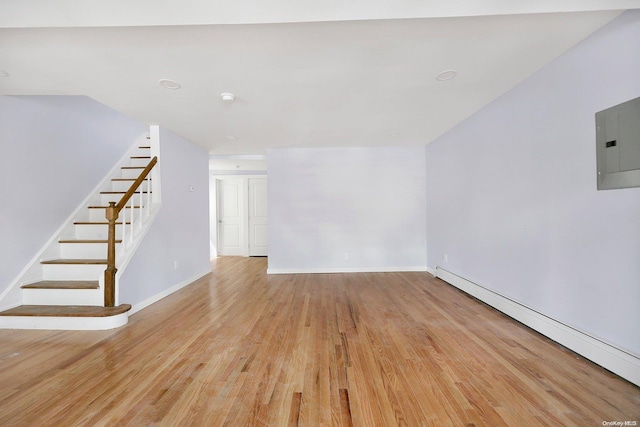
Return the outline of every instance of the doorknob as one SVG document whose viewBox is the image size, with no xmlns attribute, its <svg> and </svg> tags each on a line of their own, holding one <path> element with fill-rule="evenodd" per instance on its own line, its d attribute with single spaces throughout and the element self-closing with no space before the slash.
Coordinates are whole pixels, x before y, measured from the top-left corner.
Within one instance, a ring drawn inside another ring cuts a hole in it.
<svg viewBox="0 0 640 427">
<path fill-rule="evenodd" d="M 218 223 L 222 223 L 223 222 L 220 218 L 218 221 Z"/>
</svg>

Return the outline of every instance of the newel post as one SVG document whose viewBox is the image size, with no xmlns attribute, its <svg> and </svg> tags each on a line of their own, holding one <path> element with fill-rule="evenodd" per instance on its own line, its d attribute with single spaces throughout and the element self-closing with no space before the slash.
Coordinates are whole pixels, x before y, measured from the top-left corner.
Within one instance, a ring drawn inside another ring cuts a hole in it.
<svg viewBox="0 0 640 427">
<path fill-rule="evenodd" d="M 108 222 L 108 237 L 107 260 L 107 267 L 104 274 L 104 283 L 105 287 L 104 292 L 104 307 L 115 307 L 115 278 L 117 270 L 115 263 L 115 259 L 116 255 L 115 251 L 116 237 L 116 223 L 119 213 L 115 206 L 115 202 L 111 201 L 106 209 L 106 218 Z"/>
</svg>

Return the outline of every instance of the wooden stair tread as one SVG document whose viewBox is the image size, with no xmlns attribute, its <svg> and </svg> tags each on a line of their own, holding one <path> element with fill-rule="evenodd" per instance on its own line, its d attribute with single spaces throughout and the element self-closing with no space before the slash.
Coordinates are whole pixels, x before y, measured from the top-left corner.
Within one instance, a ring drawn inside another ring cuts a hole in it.
<svg viewBox="0 0 640 427">
<path fill-rule="evenodd" d="M 62 239 L 57 242 L 60 243 L 76 243 L 80 244 L 99 243 L 104 243 L 104 244 L 108 243 L 108 240 L 104 239 Z M 114 241 L 116 242 L 114 243 L 122 243 L 122 239 L 118 239 Z"/>
<path fill-rule="evenodd" d="M 132 156 L 129 158 L 134 159 L 151 159 L 151 157 L 149 156 Z"/>
<path fill-rule="evenodd" d="M 100 194 L 124 194 L 127 192 L 125 191 L 101 191 Z M 140 194 L 141 192 L 140 191 L 136 191 L 135 194 Z M 143 193 L 152 193 L 150 192 L 145 191 L 141 193 Z"/>
<path fill-rule="evenodd" d="M 106 317 L 118 315 L 126 312 L 131 309 L 131 305 L 127 304 L 121 304 L 120 306 L 114 307 L 88 306 L 54 306 L 32 305 L 24 305 L 0 312 L 0 316 L 35 316 L 58 317 Z"/>
<path fill-rule="evenodd" d="M 147 167 L 145 166 L 125 166 L 121 167 L 121 169 L 144 169 Z"/>
<path fill-rule="evenodd" d="M 148 146 L 140 146 L 137 148 L 144 149 L 149 149 L 152 147 Z"/>
<path fill-rule="evenodd" d="M 96 206 L 88 206 L 89 209 L 105 209 L 109 206 L 100 206 L 94 205 Z M 135 205 L 134 204 L 134 208 L 139 209 L 140 207 L 141 206 Z M 127 205 L 123 208 L 129 208 L 130 210 L 131 206 L 129 205 Z"/>
<path fill-rule="evenodd" d="M 132 181 L 130 182 L 136 181 L 136 178 L 112 178 L 111 181 Z M 146 181 L 149 179 L 147 178 L 146 178 L 142 181 Z"/>
<path fill-rule="evenodd" d="M 99 281 L 41 281 L 39 282 L 33 283 L 21 286 L 22 289 L 99 289 Z"/>
<path fill-rule="evenodd" d="M 107 265 L 107 259 L 53 259 L 55 260 L 49 260 L 41 261 L 40 264 L 53 265 Z"/>
<path fill-rule="evenodd" d="M 78 221 L 73 223 L 75 224 L 73 225 L 108 225 L 108 222 L 104 221 L 105 222 L 89 221 Z M 118 221 L 114 224 L 118 225 L 122 225 L 122 221 Z M 131 223 L 128 221 L 125 223 L 128 225 Z"/>
</svg>

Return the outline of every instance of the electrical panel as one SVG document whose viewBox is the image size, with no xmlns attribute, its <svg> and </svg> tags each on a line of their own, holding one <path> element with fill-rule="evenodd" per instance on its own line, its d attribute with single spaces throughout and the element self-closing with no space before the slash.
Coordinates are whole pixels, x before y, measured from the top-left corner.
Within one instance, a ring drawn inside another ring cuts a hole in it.
<svg viewBox="0 0 640 427">
<path fill-rule="evenodd" d="M 596 113 L 596 144 L 597 166 L 597 190 L 615 189 L 634 187 L 640 187 L 640 97 L 639 97 Z"/>
</svg>

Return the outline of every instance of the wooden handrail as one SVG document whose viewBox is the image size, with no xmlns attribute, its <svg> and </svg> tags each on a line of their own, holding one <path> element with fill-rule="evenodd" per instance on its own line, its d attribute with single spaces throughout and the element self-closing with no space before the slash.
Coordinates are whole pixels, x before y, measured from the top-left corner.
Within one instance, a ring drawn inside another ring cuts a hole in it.
<svg viewBox="0 0 640 427">
<path fill-rule="evenodd" d="M 146 178 L 150 172 L 157 162 L 157 157 L 153 157 L 153 158 L 145 168 L 140 175 L 117 204 L 115 206 L 118 213 L 123 209 L 126 204 L 135 192 L 140 185 Z"/>
<path fill-rule="evenodd" d="M 104 274 L 104 283 L 105 287 L 104 294 L 104 307 L 115 307 L 115 278 L 117 270 L 116 267 L 116 252 L 115 248 L 116 242 L 116 221 L 121 211 L 138 188 L 148 175 L 157 162 L 157 156 L 153 158 L 130 187 L 118 203 L 111 201 L 106 209 L 106 217 L 108 224 L 108 230 L 107 267 Z M 123 220 L 123 227 L 125 226 Z"/>
</svg>

